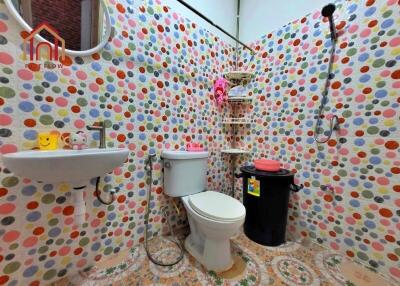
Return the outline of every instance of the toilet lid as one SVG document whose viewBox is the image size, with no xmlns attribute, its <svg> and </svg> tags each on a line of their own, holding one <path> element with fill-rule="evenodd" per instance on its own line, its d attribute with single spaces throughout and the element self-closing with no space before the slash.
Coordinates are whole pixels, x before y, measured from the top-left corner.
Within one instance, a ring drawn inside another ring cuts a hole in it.
<svg viewBox="0 0 400 286">
<path fill-rule="evenodd" d="M 213 191 L 207 191 L 203 192 L 189 196 L 189 203 L 192 208 L 198 213 L 208 218 L 221 221 L 232 221 L 240 219 L 245 216 L 245 209 L 242 203 L 235 199 L 231 197 L 221 193 Z"/>
</svg>

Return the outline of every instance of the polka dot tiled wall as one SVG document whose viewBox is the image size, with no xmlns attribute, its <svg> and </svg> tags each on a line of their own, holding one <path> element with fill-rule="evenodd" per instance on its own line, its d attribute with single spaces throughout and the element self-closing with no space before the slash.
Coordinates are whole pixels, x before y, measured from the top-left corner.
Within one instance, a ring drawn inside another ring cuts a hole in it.
<svg viewBox="0 0 400 286">
<path fill-rule="evenodd" d="M 21 58 L 22 31 L 0 0 L 0 152 L 4 153 L 34 148 L 37 133 L 44 130 L 56 130 L 62 134 L 82 129 L 96 120 L 105 120 L 108 127 L 108 147 L 126 146 L 132 151 L 128 161 L 105 178 L 105 187 L 120 187 L 116 203 L 107 207 L 101 206 L 90 191 L 86 193 L 87 223 L 82 226 L 74 225 L 71 187 L 65 184 L 55 185 L 34 182 L 15 176 L 2 166 L 0 176 L 0 285 L 44 285 L 62 276 L 90 266 L 94 262 L 127 248 L 143 240 L 143 215 L 148 181 L 144 167 L 145 155 L 152 150 L 160 154 L 161 148 L 180 149 L 190 140 L 206 144 L 210 152 L 208 183 L 210 189 L 228 192 L 230 184 L 229 157 L 221 156 L 219 151 L 232 137 L 220 125 L 223 114 L 213 104 L 211 89 L 213 80 L 231 67 L 234 49 L 156 1 L 107 0 L 116 34 L 101 52 L 90 57 L 67 58 L 62 69 L 38 70 L 33 64 L 27 68 Z M 305 185 L 305 190 L 291 198 L 289 220 L 290 235 L 309 237 L 398 280 L 400 276 L 399 213 L 400 202 L 399 157 L 399 100 L 400 73 L 398 68 L 400 36 L 398 2 L 393 0 L 338 2 L 337 22 L 339 34 L 330 93 L 326 114 L 337 114 L 341 120 L 342 131 L 325 145 L 316 145 L 312 139 L 315 117 L 328 64 L 329 41 L 328 26 L 317 11 L 265 36 L 252 46 L 258 51 L 253 58 L 243 50 L 241 68 L 255 71 L 256 76 L 248 88 L 254 99 L 249 109 L 253 120 L 251 128 L 238 128 L 240 145 L 251 150 L 254 156 L 237 158 L 238 165 L 260 156 L 280 159 L 286 168 L 295 169 L 297 180 Z M 159 161 L 155 166 L 154 210 L 151 217 L 152 234 L 157 234 L 165 228 L 165 220 L 160 212 L 160 206 L 169 203 L 162 193 L 161 166 Z M 184 215 L 178 216 L 171 211 L 172 223 L 178 227 L 185 224 Z M 332 186 L 333 193 L 321 190 L 321 185 Z M 98 139 L 94 133 L 90 145 L 95 146 Z M 240 197 L 240 183 L 238 179 L 236 196 Z"/>
<path fill-rule="evenodd" d="M 399 151 L 400 127 L 400 92 L 400 4 L 394 0 L 365 1 L 338 1 L 335 16 L 339 37 L 336 49 L 330 84 L 330 90 L 325 111 L 327 117 L 334 115 L 339 116 L 341 130 L 325 144 L 315 144 L 313 137 L 317 114 L 326 77 L 331 46 L 328 23 L 321 16 L 319 11 L 297 20 L 265 36 L 252 46 L 258 52 L 253 58 L 246 50 L 242 51 L 241 68 L 255 72 L 255 77 L 248 90 L 254 97 L 252 108 L 253 125 L 239 133 L 243 144 L 254 152 L 253 158 L 263 156 L 278 159 L 288 168 L 295 170 L 297 181 L 306 185 L 304 190 L 292 196 L 289 217 L 290 234 L 313 239 L 399 281 L 400 277 L 400 160 Z M 328 121 L 325 117 L 323 127 L 328 130 Z"/>
<path fill-rule="evenodd" d="M 37 133 L 46 130 L 58 131 L 61 135 L 75 130 L 85 130 L 85 125 L 104 119 L 108 129 L 107 147 L 127 147 L 131 152 L 128 161 L 122 166 L 106 177 L 103 185 L 107 188 L 116 187 L 120 188 L 116 202 L 107 207 L 100 204 L 91 191 L 86 192 L 86 224 L 79 226 L 74 224 L 74 207 L 71 196 L 71 185 L 38 183 L 14 175 L 2 165 L 0 171 L 0 285 L 45 285 L 61 277 L 87 267 L 99 260 L 143 241 L 145 200 L 149 182 L 144 166 L 147 153 L 155 151 L 159 156 L 162 148 L 183 149 L 190 140 L 203 143 L 210 150 L 210 165 L 208 177 L 209 188 L 219 190 L 223 188 L 222 162 L 220 156 L 222 138 L 220 114 L 214 104 L 211 89 L 214 79 L 232 64 L 233 49 L 204 29 L 175 13 L 158 1 L 108 0 L 107 4 L 116 34 L 102 51 L 89 57 L 68 57 L 63 63 L 63 68 L 45 69 L 32 64 L 27 67 L 22 59 L 22 37 L 24 33 L 0 0 L 0 152 L 5 153 L 35 148 Z M 161 206 L 169 203 L 162 193 L 161 164 L 160 159 L 155 165 L 152 213 L 150 218 L 152 235 L 165 231 L 165 219 L 159 210 Z M 170 217 L 174 226 L 179 227 L 187 224 L 184 213 L 179 216 L 171 208 Z M 92 133 L 90 143 L 93 148 L 98 144 L 98 134 Z"/>
</svg>

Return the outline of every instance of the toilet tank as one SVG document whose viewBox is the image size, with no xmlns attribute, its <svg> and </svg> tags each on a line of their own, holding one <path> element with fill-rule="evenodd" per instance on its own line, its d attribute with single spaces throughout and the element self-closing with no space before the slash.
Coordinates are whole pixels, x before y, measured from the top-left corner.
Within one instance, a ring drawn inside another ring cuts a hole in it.
<svg viewBox="0 0 400 286">
<path fill-rule="evenodd" d="M 181 197 L 201 192 L 206 190 L 206 178 L 207 166 L 208 152 L 171 151 L 165 150 L 161 153 L 164 163 L 164 193 L 169 196 L 174 197 Z"/>
</svg>

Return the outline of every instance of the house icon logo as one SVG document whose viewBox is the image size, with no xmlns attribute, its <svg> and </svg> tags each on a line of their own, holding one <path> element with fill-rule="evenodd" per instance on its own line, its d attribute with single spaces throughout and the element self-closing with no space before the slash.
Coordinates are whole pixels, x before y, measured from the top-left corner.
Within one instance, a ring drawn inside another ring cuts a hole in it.
<svg viewBox="0 0 400 286">
<path fill-rule="evenodd" d="M 43 49 L 47 51 L 48 59 L 50 61 L 59 61 L 59 48 L 61 45 L 61 61 L 65 60 L 65 40 L 61 37 L 59 35 L 56 29 L 49 24 L 45 22 L 43 22 L 30 32 L 23 40 L 23 59 L 27 61 L 27 54 L 26 52 L 29 46 L 30 61 L 35 61 L 33 60 L 39 61 L 41 58 L 41 52 Z M 35 49 L 34 37 L 38 34 L 43 31 L 45 31 L 54 37 L 53 45 L 46 41 L 42 41 L 38 42 Z"/>
</svg>

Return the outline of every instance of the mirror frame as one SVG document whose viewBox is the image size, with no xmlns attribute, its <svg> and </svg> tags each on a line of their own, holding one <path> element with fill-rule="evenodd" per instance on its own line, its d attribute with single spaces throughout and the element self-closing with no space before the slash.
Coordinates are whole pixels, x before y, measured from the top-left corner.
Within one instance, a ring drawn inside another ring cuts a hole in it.
<svg viewBox="0 0 400 286">
<path fill-rule="evenodd" d="M 89 56 L 100 51 L 107 44 L 112 32 L 111 21 L 110 15 L 108 11 L 107 5 L 105 4 L 104 0 L 99 0 L 102 6 L 104 13 L 106 25 L 104 36 L 100 43 L 96 46 L 90 49 L 86 50 L 80 51 L 65 49 L 65 54 L 72 56 Z M 33 29 L 22 17 L 13 5 L 12 0 L 4 0 L 7 7 L 13 16 L 22 27 L 22 28 L 28 32 L 31 32 Z M 35 36 L 36 40 L 48 42 L 53 48 L 54 44 L 49 41 L 38 34 L 36 34 Z M 61 51 L 61 47 L 57 48 Z"/>
</svg>

